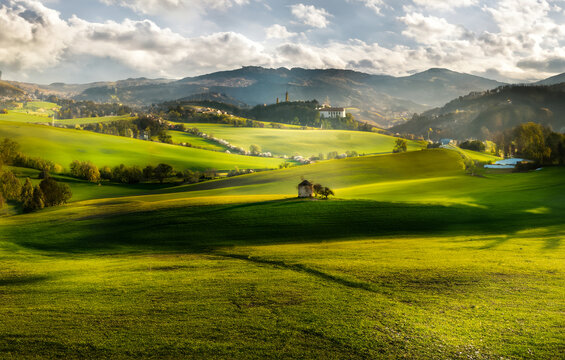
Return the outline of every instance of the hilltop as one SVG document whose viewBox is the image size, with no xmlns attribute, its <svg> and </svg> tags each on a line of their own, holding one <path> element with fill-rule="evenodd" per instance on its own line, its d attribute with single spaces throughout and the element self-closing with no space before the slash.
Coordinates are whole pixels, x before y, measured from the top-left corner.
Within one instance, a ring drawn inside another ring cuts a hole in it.
<svg viewBox="0 0 565 360">
<path fill-rule="evenodd" d="M 23 95 L 24 95 L 25 92 L 21 89 L 13 85 L 8 82 L 0 80 L 0 97 L 17 97 Z"/>
<path fill-rule="evenodd" d="M 565 95 L 565 84 L 561 83 L 553 86 L 538 86 L 516 85 L 500 87 L 489 91 L 471 93 L 466 96 L 460 97 L 448 103 L 444 106 L 423 113 L 404 124 L 395 127 L 390 131 L 422 135 L 426 135 L 429 128 L 434 130 L 435 137 L 443 137 L 459 139 L 475 138 L 483 140 L 490 139 L 497 133 L 524 123 L 532 121 L 549 127 L 559 132 L 565 132 L 565 105 L 562 100 Z"/>
</svg>

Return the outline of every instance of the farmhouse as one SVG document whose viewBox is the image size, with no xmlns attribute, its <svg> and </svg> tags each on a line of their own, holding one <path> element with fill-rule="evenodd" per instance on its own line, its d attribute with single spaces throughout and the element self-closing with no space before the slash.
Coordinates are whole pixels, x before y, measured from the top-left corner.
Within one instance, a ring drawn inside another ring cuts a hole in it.
<svg viewBox="0 0 565 360">
<path fill-rule="evenodd" d="M 497 161 L 493 164 L 488 164 L 484 166 L 484 168 L 493 169 L 514 169 L 519 163 L 526 162 L 532 162 L 529 160 L 518 158 L 508 158 L 510 159 L 506 159 Z"/>
<path fill-rule="evenodd" d="M 299 184 L 298 187 L 298 197 L 301 198 L 311 198 L 313 195 L 313 184 L 308 181 L 309 180 L 305 180 Z"/>
<path fill-rule="evenodd" d="M 440 139 L 439 143 L 440 143 L 441 147 L 442 146 L 456 145 L 456 141 L 452 139 Z"/>
<path fill-rule="evenodd" d="M 337 107 L 323 107 L 319 109 L 320 118 L 345 118 L 346 116 L 345 108 Z"/>
</svg>

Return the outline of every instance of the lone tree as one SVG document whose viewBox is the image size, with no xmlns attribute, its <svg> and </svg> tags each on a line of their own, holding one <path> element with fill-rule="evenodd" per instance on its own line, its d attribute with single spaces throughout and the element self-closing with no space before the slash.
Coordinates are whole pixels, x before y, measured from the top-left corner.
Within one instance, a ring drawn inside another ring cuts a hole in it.
<svg viewBox="0 0 565 360">
<path fill-rule="evenodd" d="M 48 177 L 41 181 L 39 185 L 44 197 L 44 203 L 45 207 L 55 206 L 63 204 L 67 202 L 72 196 L 70 188 L 67 184 L 61 184 L 57 182 L 52 178 Z M 35 197 L 35 190 L 34 195 Z"/>
<path fill-rule="evenodd" d="M 318 196 L 322 196 L 322 192 L 324 188 L 321 184 L 314 184 L 313 186 L 313 190 L 316 197 Z"/>
<path fill-rule="evenodd" d="M 329 188 L 328 187 L 324 187 L 321 192 L 320 194 L 324 197 L 323 198 L 327 200 L 329 196 L 335 196 L 334 192 Z"/>
<path fill-rule="evenodd" d="M 171 165 L 160 163 L 154 170 L 154 175 L 156 179 L 158 179 L 161 184 L 163 183 L 164 179 L 165 179 L 172 176 L 173 171 L 173 167 Z"/>
<path fill-rule="evenodd" d="M 399 138 L 396 141 L 395 146 L 393 150 L 393 153 L 407 152 L 407 140 Z"/>
<path fill-rule="evenodd" d="M 313 190 L 316 197 L 320 197 L 324 199 L 328 199 L 329 196 L 335 196 L 334 192 L 331 189 L 320 184 L 314 184 L 313 186 Z"/>
</svg>

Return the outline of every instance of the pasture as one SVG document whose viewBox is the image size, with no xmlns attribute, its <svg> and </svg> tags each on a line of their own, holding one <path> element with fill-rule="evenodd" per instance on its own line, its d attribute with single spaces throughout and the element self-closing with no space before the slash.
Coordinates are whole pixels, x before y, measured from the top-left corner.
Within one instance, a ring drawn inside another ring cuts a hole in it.
<svg viewBox="0 0 565 360">
<path fill-rule="evenodd" d="M 305 157 L 316 156 L 321 153 L 325 156 L 330 152 L 336 151 L 341 154 L 347 151 L 356 151 L 360 154 L 391 153 L 397 138 L 376 133 L 340 130 L 314 130 L 255 128 L 236 127 L 220 124 L 188 124 L 207 134 L 226 140 L 232 144 L 247 149 L 254 144 L 259 145 L 264 152 L 270 152 L 274 155 L 285 155 L 289 156 L 300 155 Z M 408 151 L 423 149 L 425 145 L 418 142 L 408 141 Z"/>
<path fill-rule="evenodd" d="M 46 111 L 42 112 L 34 112 L 30 113 L 24 110 L 9 110 L 7 114 L 0 114 L 0 121 L 10 121 L 26 123 L 45 124 L 52 124 L 51 112 L 49 115 Z M 87 118 L 65 119 L 55 119 L 55 124 L 70 126 L 71 125 L 84 125 L 94 123 L 107 122 L 134 119 L 128 115 L 123 116 L 111 116 Z"/>
<path fill-rule="evenodd" d="M 196 184 L 163 188 L 145 192 L 119 185 L 85 186 L 68 182 L 81 198 L 67 205 L 30 214 L 2 218 L 0 226 L 0 292 L 3 303 L 0 314 L 0 351 L 9 358 L 209 358 L 450 359 L 554 359 L 565 352 L 565 298 L 565 227 L 561 221 L 565 212 L 565 169 L 549 168 L 538 172 L 474 177 L 464 175 L 462 155 L 442 149 L 338 160 Z M 338 199 L 327 201 L 294 199 L 301 176 L 334 188 Z"/>
<path fill-rule="evenodd" d="M 191 168 L 201 170 L 212 168 L 219 170 L 243 169 L 254 169 L 277 168 L 283 160 L 277 159 L 234 155 L 154 142 L 101 134 L 80 130 L 56 128 L 31 124 L 0 121 L 0 136 L 9 137 L 20 143 L 22 152 L 33 157 L 40 157 L 68 167 L 73 160 L 90 161 L 99 166 L 115 166 L 120 164 L 144 166 L 162 163 L 167 163 L 178 169 Z"/>
<path fill-rule="evenodd" d="M 564 350 L 563 311 L 564 261 L 563 226 L 531 229 L 515 220 L 507 233 L 496 226 L 505 216 L 484 217 L 490 211 L 471 207 L 414 206 L 366 201 L 309 201 L 281 200 L 240 204 L 185 206 L 158 210 L 91 216 L 52 219 L 53 213 L 45 212 L 50 221 L 33 214 L 4 224 L 0 242 L 0 257 L 4 265 L 0 281 L 3 297 L 0 350 L 14 357 L 138 357 L 247 358 L 271 357 L 344 358 L 522 358 L 532 354 L 541 359 L 551 359 Z M 462 220 L 484 220 L 473 224 Z"/>
</svg>

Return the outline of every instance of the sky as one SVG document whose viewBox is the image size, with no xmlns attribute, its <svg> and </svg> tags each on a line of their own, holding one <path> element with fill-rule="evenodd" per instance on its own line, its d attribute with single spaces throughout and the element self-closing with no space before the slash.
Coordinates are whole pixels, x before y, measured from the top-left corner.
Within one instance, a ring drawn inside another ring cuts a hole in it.
<svg viewBox="0 0 565 360">
<path fill-rule="evenodd" d="M 133 77 L 164 78 L 176 79 L 246 66 L 322 68 L 342 68 L 377 74 L 405 76 L 434 67 L 440 67 L 508 82 L 529 82 L 565 72 L 565 0 L 324 0 L 9 0 L 0 0 L 0 69 L 3 79 L 41 83 L 63 82 L 76 83 L 117 80 Z"/>
</svg>

